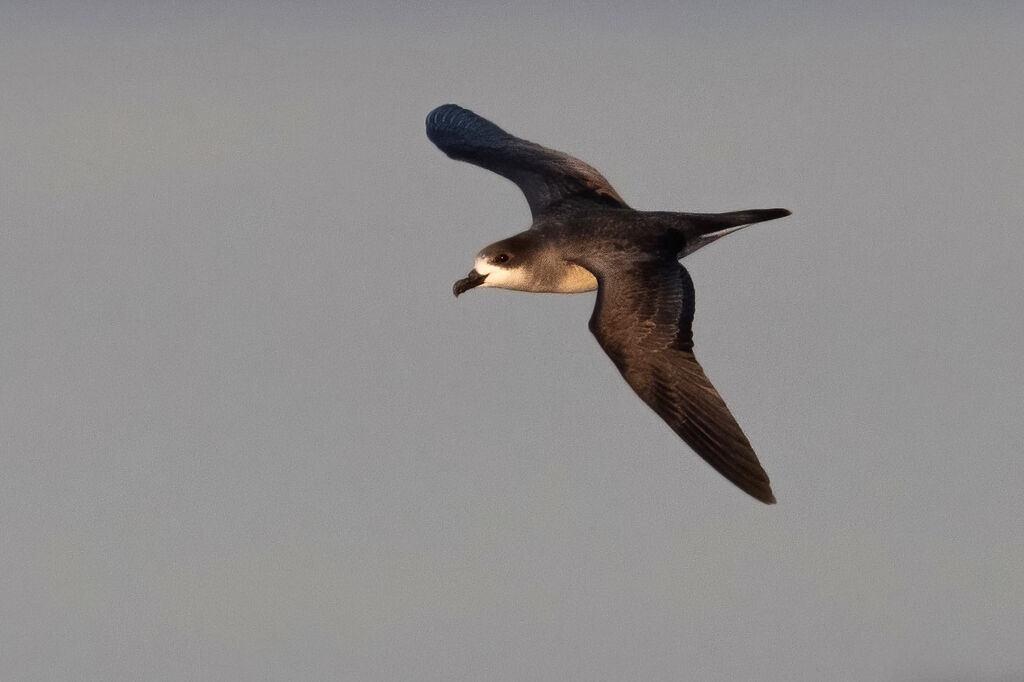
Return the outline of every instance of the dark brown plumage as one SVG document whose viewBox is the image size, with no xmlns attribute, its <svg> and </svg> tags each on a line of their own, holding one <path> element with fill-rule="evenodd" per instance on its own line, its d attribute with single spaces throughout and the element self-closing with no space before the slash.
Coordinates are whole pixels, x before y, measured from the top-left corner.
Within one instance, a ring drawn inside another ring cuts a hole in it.
<svg viewBox="0 0 1024 682">
<path fill-rule="evenodd" d="M 517 184 L 525 195 L 534 219 L 531 229 L 482 249 L 471 274 L 454 285 L 456 296 L 475 286 L 492 286 L 527 291 L 574 292 L 598 289 L 597 301 L 590 322 L 591 331 L 634 391 L 692 448 L 714 468 L 747 493 L 766 504 L 776 502 L 768 479 L 744 433 L 694 357 L 692 333 L 694 294 L 692 280 L 678 259 L 746 225 L 789 215 L 784 208 L 709 214 L 635 211 L 629 207 L 599 172 L 576 158 L 512 136 L 494 124 L 457 105 L 443 105 L 427 115 L 427 135 L 444 153 L 500 174 Z"/>
</svg>

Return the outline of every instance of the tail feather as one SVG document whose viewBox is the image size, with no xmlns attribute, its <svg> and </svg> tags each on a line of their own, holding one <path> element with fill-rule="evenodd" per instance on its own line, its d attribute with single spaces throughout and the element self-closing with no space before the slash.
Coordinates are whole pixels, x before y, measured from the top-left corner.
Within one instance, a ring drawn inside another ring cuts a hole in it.
<svg viewBox="0 0 1024 682">
<path fill-rule="evenodd" d="M 780 208 L 756 209 L 713 214 L 685 214 L 684 232 L 686 233 L 686 245 L 680 257 L 687 255 L 713 242 L 720 238 L 749 225 L 757 223 L 784 217 L 792 214 L 789 210 Z"/>
</svg>

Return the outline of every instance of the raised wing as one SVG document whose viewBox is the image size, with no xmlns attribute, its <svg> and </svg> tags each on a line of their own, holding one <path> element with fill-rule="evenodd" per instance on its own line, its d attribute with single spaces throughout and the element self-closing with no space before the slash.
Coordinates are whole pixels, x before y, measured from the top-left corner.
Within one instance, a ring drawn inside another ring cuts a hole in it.
<svg viewBox="0 0 1024 682">
<path fill-rule="evenodd" d="M 624 269 L 620 266 L 603 273 L 599 266 L 593 268 L 599 282 L 597 302 L 590 323 L 590 329 L 631 387 L 693 450 L 735 485 L 762 502 L 775 503 L 768 478 L 747 439 L 721 397 L 712 385 L 694 356 L 691 327 L 694 309 L 693 285 L 688 273 L 675 259 L 667 259 L 633 261 Z"/>
<path fill-rule="evenodd" d="M 571 156 L 513 136 L 489 121 L 468 110 L 453 104 L 447 104 L 434 109 L 426 118 L 426 130 L 428 138 L 451 158 L 472 163 L 503 176 L 518 185 L 524 194 L 535 220 L 557 204 L 569 200 L 606 206 L 626 207 L 625 203 L 604 177 L 589 165 Z"/>
</svg>

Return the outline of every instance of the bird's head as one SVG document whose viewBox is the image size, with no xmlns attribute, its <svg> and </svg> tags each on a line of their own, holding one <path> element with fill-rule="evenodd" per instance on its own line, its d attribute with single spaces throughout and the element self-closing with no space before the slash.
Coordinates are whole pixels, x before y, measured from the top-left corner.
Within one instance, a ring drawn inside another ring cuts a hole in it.
<svg viewBox="0 0 1024 682">
<path fill-rule="evenodd" d="M 518 236 L 491 244 L 480 251 L 475 260 L 474 269 L 464 278 L 457 281 L 452 288 L 456 297 L 472 288 L 480 286 L 529 291 L 533 289 L 534 278 L 530 264 L 532 260 L 529 256 L 530 251 Z"/>
</svg>

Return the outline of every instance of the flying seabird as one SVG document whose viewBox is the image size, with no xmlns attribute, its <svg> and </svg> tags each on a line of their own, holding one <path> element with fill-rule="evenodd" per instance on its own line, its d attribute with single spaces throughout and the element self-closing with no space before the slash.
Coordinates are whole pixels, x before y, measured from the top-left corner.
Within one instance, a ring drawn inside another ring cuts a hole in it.
<svg viewBox="0 0 1024 682">
<path fill-rule="evenodd" d="M 426 118 L 426 133 L 430 140 L 451 158 L 471 163 L 506 177 L 522 189 L 534 219 L 528 230 L 487 246 L 477 254 L 473 271 L 453 285 L 455 297 L 474 287 L 493 287 L 532 292 L 574 293 L 597 290 L 596 304 L 588 327 L 633 390 L 700 456 L 738 487 L 763 503 L 775 503 L 767 476 L 739 425 L 695 358 L 693 348 L 694 289 L 690 276 L 678 260 L 702 247 L 745 226 L 790 215 L 790 211 L 779 208 L 713 214 L 639 211 L 631 209 L 598 171 L 574 157 L 514 136 L 476 114 L 451 103 L 435 108 Z"/>
</svg>

